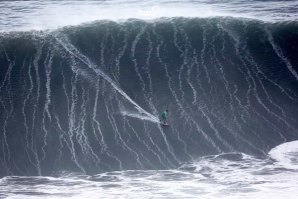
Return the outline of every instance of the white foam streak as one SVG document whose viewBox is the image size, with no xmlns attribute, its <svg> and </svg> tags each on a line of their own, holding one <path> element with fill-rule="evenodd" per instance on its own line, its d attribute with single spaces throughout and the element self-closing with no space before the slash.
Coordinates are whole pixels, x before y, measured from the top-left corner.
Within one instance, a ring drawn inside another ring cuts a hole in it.
<svg viewBox="0 0 298 199">
<path fill-rule="evenodd" d="M 121 114 L 125 116 L 136 118 L 142 120 L 144 120 L 156 123 L 160 123 L 158 119 L 159 118 L 153 117 L 149 117 L 149 116 L 137 113 L 130 112 L 126 111 L 122 110 L 124 111 L 121 111 Z"/>
<path fill-rule="evenodd" d="M 121 95 L 129 102 L 133 105 L 135 109 L 137 109 L 140 114 L 143 114 L 155 121 L 158 120 L 157 117 L 150 113 L 145 110 L 127 95 L 118 85 L 95 64 L 90 61 L 87 57 L 80 52 L 65 38 L 63 39 L 65 40 L 61 40 L 61 38 L 56 37 L 57 40 L 65 50 L 75 57 L 79 60 L 81 61 L 94 71 L 94 72 L 100 76 L 106 81 Z"/>
</svg>

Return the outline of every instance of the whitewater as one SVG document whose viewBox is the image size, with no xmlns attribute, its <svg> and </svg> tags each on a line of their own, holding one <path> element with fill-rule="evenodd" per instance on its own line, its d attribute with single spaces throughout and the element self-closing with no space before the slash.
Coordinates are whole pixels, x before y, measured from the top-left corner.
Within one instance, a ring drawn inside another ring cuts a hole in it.
<svg viewBox="0 0 298 199">
<path fill-rule="evenodd" d="M 38 0 L 34 1 L 0 1 L 0 198 L 10 199 L 57 198 L 227 198 L 296 198 L 298 194 L 298 56 L 298 2 L 293 0 L 283 1 L 236 0 L 226 1 L 213 0 L 161 1 L 125 1 L 119 0 L 97 1 L 57 1 Z M 159 115 L 164 109 L 169 109 L 168 127 L 160 126 Z"/>
</svg>

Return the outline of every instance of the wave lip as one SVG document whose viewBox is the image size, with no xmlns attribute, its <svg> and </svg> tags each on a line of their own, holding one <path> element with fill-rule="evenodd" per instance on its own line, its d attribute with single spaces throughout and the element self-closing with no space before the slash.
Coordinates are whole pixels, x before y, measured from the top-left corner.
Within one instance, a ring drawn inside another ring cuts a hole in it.
<svg viewBox="0 0 298 199">
<path fill-rule="evenodd" d="M 81 24 L 98 20 L 110 20 L 119 21 L 133 18 L 149 20 L 156 19 L 163 17 L 169 18 L 178 17 L 192 18 L 196 17 L 200 18 L 225 16 L 223 17 L 235 17 L 248 18 L 271 22 L 282 21 L 296 21 L 298 17 L 298 1 L 277 1 L 271 2 L 249 1 L 243 1 L 215 2 L 207 2 L 203 0 L 189 1 L 177 1 L 173 2 L 165 1 L 155 1 L 143 2 L 111 0 L 111 1 L 30 1 L 19 1 L 16 3 L 13 1 L 1 1 L 0 4 L 1 9 L 0 14 L 0 28 L 1 32 L 54 29 L 61 27 Z"/>
<path fill-rule="evenodd" d="M 298 140 L 290 142 L 289 142 L 279 145 L 271 150 L 269 153 L 270 157 L 279 162 L 278 163 L 278 164 L 288 169 L 291 169 L 298 170 Z"/>
</svg>

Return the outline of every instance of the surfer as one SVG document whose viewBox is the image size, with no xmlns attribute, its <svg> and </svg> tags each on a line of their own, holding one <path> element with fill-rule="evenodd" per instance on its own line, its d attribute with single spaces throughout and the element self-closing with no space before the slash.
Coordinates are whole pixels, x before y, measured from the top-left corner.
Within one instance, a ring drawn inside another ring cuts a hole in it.
<svg viewBox="0 0 298 199">
<path fill-rule="evenodd" d="M 160 116 L 160 122 L 163 124 L 167 124 L 167 119 L 169 112 L 167 108 L 166 110 L 161 113 Z"/>
</svg>

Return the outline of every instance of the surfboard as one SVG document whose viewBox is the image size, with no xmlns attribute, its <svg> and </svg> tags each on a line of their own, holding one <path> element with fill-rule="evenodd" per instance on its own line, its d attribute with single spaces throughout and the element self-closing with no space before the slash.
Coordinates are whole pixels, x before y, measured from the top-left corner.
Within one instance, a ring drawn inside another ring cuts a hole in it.
<svg viewBox="0 0 298 199">
<path fill-rule="evenodd" d="M 160 123 L 161 125 L 165 127 L 169 127 L 169 124 L 167 123 Z"/>
</svg>

